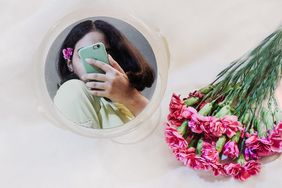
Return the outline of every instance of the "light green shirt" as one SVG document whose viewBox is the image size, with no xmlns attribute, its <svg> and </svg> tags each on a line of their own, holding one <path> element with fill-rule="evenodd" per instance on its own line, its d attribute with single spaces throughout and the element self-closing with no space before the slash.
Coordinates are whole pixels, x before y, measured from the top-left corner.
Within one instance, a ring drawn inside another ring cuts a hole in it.
<svg viewBox="0 0 282 188">
<path fill-rule="evenodd" d="M 104 129 L 105 128 L 110 128 L 122 125 L 126 123 L 134 118 L 134 116 L 123 104 L 110 102 L 105 99 L 106 98 L 93 96 L 89 91 L 85 85 L 85 83 L 77 79 L 73 79 L 68 81 L 61 85 L 56 94 L 54 98 L 54 104 L 63 115 L 68 119 L 72 121 L 81 126 L 92 128 Z"/>
</svg>

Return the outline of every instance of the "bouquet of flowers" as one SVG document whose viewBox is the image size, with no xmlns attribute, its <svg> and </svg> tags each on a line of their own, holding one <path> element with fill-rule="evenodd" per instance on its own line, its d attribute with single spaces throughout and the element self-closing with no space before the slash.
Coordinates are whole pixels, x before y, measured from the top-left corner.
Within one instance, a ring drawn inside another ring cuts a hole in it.
<svg viewBox="0 0 282 188">
<path fill-rule="evenodd" d="M 185 98 L 180 98 L 178 94 L 173 94 L 170 103 L 165 132 L 166 141 L 176 157 L 180 161 L 186 166 L 198 170 L 211 170 L 215 176 L 219 175 L 230 176 L 243 181 L 254 175 L 258 174 L 261 168 L 260 158 L 277 154 L 282 152 L 282 114 L 274 94 L 282 75 L 282 28 L 280 28 L 264 40 L 254 49 L 239 59 L 235 61 L 228 67 L 218 74 L 217 79 L 206 87 L 200 89 L 188 94 Z"/>
</svg>

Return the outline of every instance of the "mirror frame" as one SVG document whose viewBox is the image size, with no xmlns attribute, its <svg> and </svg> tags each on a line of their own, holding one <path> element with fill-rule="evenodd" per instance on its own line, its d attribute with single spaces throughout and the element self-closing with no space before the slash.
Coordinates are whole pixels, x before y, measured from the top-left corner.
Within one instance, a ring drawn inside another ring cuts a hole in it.
<svg viewBox="0 0 282 188">
<path fill-rule="evenodd" d="M 113 138 L 125 135 L 135 130 L 147 121 L 151 119 L 158 110 L 161 101 L 165 92 L 166 88 L 170 57 L 168 46 L 166 41 L 159 31 L 151 28 L 131 14 L 125 14 L 125 12 L 121 10 L 109 9 L 104 8 L 103 10 L 95 8 L 81 7 L 58 20 L 46 33 L 40 45 L 35 53 L 33 62 L 35 87 L 38 100 L 38 110 L 56 125 L 62 128 L 68 129 L 74 132 L 85 136 L 99 138 Z M 77 21 L 95 17 L 107 17 L 121 20 L 131 25 L 145 37 L 152 49 L 155 56 L 157 65 L 156 82 L 154 93 L 149 103 L 141 113 L 132 120 L 124 125 L 108 129 L 92 129 L 80 126 L 64 117 L 56 108 L 48 92 L 45 77 L 45 63 L 50 48 L 57 37 L 62 32 L 68 27 Z M 154 126 L 157 126 L 157 122 Z"/>
</svg>

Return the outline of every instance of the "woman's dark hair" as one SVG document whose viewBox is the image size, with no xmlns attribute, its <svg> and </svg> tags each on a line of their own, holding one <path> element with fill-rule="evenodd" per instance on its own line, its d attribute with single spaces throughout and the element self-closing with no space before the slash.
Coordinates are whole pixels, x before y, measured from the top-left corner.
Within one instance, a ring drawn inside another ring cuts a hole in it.
<svg viewBox="0 0 282 188">
<path fill-rule="evenodd" d="M 145 59 L 141 54 L 129 41 L 120 31 L 110 24 L 104 21 L 100 20 L 93 21 L 89 20 L 80 23 L 73 27 L 69 34 L 68 34 L 61 47 L 58 56 L 58 72 L 62 80 L 61 84 L 70 79 L 79 79 L 75 73 L 69 71 L 66 61 L 63 56 L 62 50 L 66 48 L 72 48 L 74 49 L 77 42 L 90 32 L 97 31 L 103 33 L 109 45 L 108 53 L 117 61 L 127 75 L 129 79 L 130 84 L 139 91 L 141 91 L 146 87 L 151 87 L 154 81 L 155 77 L 153 70 Z"/>
</svg>

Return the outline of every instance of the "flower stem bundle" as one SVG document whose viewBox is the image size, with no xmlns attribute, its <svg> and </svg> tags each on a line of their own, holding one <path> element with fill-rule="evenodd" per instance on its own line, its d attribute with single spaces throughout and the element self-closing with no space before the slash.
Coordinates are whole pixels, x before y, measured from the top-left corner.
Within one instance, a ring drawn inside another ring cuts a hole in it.
<svg viewBox="0 0 282 188">
<path fill-rule="evenodd" d="M 180 95 L 173 94 L 169 107 L 170 111 L 166 125 L 165 135 L 167 142 L 178 160 L 182 161 L 185 165 L 195 169 L 212 170 L 215 175 L 220 175 L 231 176 L 240 180 L 246 180 L 251 176 L 257 174 L 260 170 L 260 164 L 259 159 L 282 152 L 282 114 L 275 96 L 275 91 L 282 77 L 282 28 L 280 28 L 264 40 L 254 49 L 239 59 L 233 62 L 226 68 L 218 74 L 217 79 L 206 87 L 200 89 L 188 94 L 186 98 L 180 98 Z"/>
</svg>

